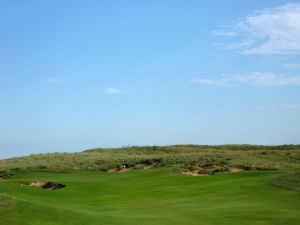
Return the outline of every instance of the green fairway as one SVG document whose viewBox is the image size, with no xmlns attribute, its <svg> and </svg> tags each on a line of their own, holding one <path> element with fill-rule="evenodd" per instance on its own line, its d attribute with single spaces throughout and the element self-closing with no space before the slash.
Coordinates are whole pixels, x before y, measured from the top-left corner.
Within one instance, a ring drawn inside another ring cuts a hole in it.
<svg viewBox="0 0 300 225">
<path fill-rule="evenodd" d="M 17 172 L 13 177 L 0 181 L 0 225 L 35 225 L 39 224 L 60 225 L 76 224 L 147 225 L 161 224 L 201 225 L 300 225 L 300 193 L 274 187 L 268 181 L 274 172 L 247 172 L 232 174 L 227 173 L 210 176 L 195 177 L 182 175 L 174 168 L 157 168 L 146 170 L 136 170 L 125 173 L 79 172 Z M 62 189 L 51 191 L 35 187 L 21 186 L 20 183 L 27 181 L 54 181 L 67 185 Z"/>
</svg>

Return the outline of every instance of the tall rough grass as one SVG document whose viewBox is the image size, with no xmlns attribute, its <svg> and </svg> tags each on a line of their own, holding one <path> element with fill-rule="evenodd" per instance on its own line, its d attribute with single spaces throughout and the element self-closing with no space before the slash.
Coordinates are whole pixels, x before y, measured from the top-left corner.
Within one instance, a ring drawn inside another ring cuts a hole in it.
<svg viewBox="0 0 300 225">
<path fill-rule="evenodd" d="M 265 146 L 247 145 L 222 145 L 218 146 L 196 145 L 175 145 L 173 146 L 149 146 L 141 147 L 137 146 L 111 149 L 92 149 L 84 151 L 80 153 L 65 153 L 37 154 L 24 157 L 18 157 L 4 160 L 0 160 L 0 170 L 48 170 L 65 171 L 69 170 L 94 171 L 104 171 L 124 165 L 130 167 L 140 163 L 154 163 L 159 166 L 170 165 L 180 165 L 186 168 L 194 166 L 201 166 L 204 162 L 208 163 L 212 163 L 218 166 L 233 166 L 259 170 L 278 169 L 285 170 L 300 169 L 300 145 Z"/>
</svg>

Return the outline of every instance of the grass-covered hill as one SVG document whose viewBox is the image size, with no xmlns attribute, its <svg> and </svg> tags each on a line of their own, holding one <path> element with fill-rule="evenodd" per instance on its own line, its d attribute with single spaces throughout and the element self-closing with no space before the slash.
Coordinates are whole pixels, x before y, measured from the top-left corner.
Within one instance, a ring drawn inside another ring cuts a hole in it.
<svg viewBox="0 0 300 225">
<path fill-rule="evenodd" d="M 93 149 L 78 153 L 63 153 L 43 154 L 0 160 L 0 224 L 7 225 L 140 225 L 254 225 L 300 225 L 300 145 L 270 146 L 234 145 L 212 146 L 179 145 L 172 146 L 131 147 L 114 149 Z"/>
<path fill-rule="evenodd" d="M 22 157 L 0 160 L 0 170 L 8 170 L 12 171 L 19 170 L 46 170 L 67 171 L 71 170 L 80 171 L 107 171 L 111 169 L 133 168 L 137 165 L 144 164 L 152 165 L 155 167 L 170 165 L 176 165 L 185 169 L 194 169 L 198 167 L 202 167 L 213 170 L 218 168 L 226 170 L 230 167 L 239 167 L 248 170 L 292 170 L 300 168 L 300 145 L 265 146 L 245 145 L 223 145 L 215 146 L 183 145 L 176 145 L 172 146 L 159 146 L 131 147 L 107 149 L 94 149 L 88 150 L 78 153 L 62 153 L 38 154 Z"/>
</svg>

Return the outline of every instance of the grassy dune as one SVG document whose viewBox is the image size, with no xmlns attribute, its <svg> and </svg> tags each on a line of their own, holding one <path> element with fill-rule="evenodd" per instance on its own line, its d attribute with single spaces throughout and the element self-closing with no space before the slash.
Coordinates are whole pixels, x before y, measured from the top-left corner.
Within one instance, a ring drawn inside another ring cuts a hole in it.
<svg viewBox="0 0 300 225">
<path fill-rule="evenodd" d="M 287 170 L 296 169 L 300 169 L 300 145 L 266 146 L 244 145 L 231 145 L 209 146 L 187 145 L 177 145 L 175 146 L 160 146 L 134 147 L 107 149 L 93 149 L 78 153 L 63 153 L 37 154 L 24 157 L 20 157 L 4 160 L 0 160 L 0 170 L 32 170 L 40 169 L 45 170 L 68 171 L 72 170 L 87 171 L 105 171 L 125 164 L 130 167 L 140 163 L 153 163 L 158 162 L 159 165 L 171 165 L 178 164 L 186 167 L 198 165 L 206 161 L 224 161 L 231 166 L 243 166 L 252 169 L 282 169 Z"/>
<path fill-rule="evenodd" d="M 275 147 L 253 146 L 169 146 L 167 147 L 137 147 L 118 149 L 98 149 L 72 154 L 61 153 L 30 156 L 5 160 L 0 160 L 0 174 L 4 179 L 0 180 L 0 225 L 80 225 L 84 224 L 99 225 L 172 225 L 296 225 L 300 224 L 300 177 L 299 170 L 300 150 L 299 146 L 279 146 Z M 65 184 L 65 188 L 54 190 L 47 190 L 37 187 L 25 186 L 20 184 L 39 181 L 50 181 Z M 181 171 L 200 169 L 210 172 L 208 176 L 184 176 Z M 230 173 L 228 169 L 232 167 L 245 168 L 238 173 Z M 140 163 L 152 165 L 151 169 L 135 168 Z M 129 171 L 122 172 L 124 164 Z M 112 168 L 114 172 L 106 172 Z"/>
</svg>

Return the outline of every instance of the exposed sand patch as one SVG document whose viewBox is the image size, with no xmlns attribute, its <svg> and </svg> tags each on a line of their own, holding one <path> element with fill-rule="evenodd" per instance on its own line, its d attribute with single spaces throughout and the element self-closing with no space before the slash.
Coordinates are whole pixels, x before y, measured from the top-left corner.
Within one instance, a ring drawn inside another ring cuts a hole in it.
<svg viewBox="0 0 300 225">
<path fill-rule="evenodd" d="M 239 173 L 244 171 L 244 169 L 238 168 L 231 168 L 230 167 L 229 172 L 234 173 Z"/>
<path fill-rule="evenodd" d="M 211 174 L 204 173 L 200 173 L 197 171 L 189 171 L 187 172 L 182 172 L 183 175 L 192 176 L 208 176 Z"/>
<path fill-rule="evenodd" d="M 124 173 L 132 170 L 132 168 L 123 168 L 121 169 L 115 168 L 111 169 L 109 169 L 108 172 L 111 173 Z"/>
<path fill-rule="evenodd" d="M 132 170 L 132 168 L 124 168 L 122 169 L 117 171 L 117 173 L 124 173 Z"/>
<path fill-rule="evenodd" d="M 27 183 L 22 183 L 21 186 L 27 186 L 36 187 L 44 189 L 53 190 L 60 189 L 65 187 L 65 185 L 57 183 L 51 182 L 27 182 L 29 183 L 25 182 Z"/>
<path fill-rule="evenodd" d="M 114 173 L 117 172 L 117 169 L 115 168 L 111 169 L 110 169 L 106 172 L 110 173 Z"/>
<path fill-rule="evenodd" d="M 195 170 L 183 171 L 182 173 L 183 175 L 194 176 L 207 176 L 217 174 L 222 172 L 222 171 L 219 172 L 209 172 L 201 169 L 197 170 L 197 169 Z M 237 168 L 233 167 L 235 168 L 229 168 L 227 172 L 231 173 L 239 173 L 245 171 L 245 170 L 241 168 Z M 223 171 L 224 172 L 225 172 L 227 171 Z"/>
<path fill-rule="evenodd" d="M 34 183 L 30 183 L 28 186 L 38 187 L 42 187 L 46 185 L 48 183 L 46 182 L 32 182 Z"/>
<path fill-rule="evenodd" d="M 113 173 L 125 173 L 130 171 L 134 169 L 150 169 L 156 166 L 158 164 L 156 163 L 149 164 L 145 163 L 140 163 L 130 167 L 126 165 L 123 165 L 120 167 L 110 169 L 106 172 Z"/>
<path fill-rule="evenodd" d="M 150 169 L 154 167 L 155 166 L 157 165 L 153 163 L 154 164 L 150 164 L 140 163 L 142 164 L 137 164 L 136 163 L 135 168 L 142 169 Z"/>
</svg>

